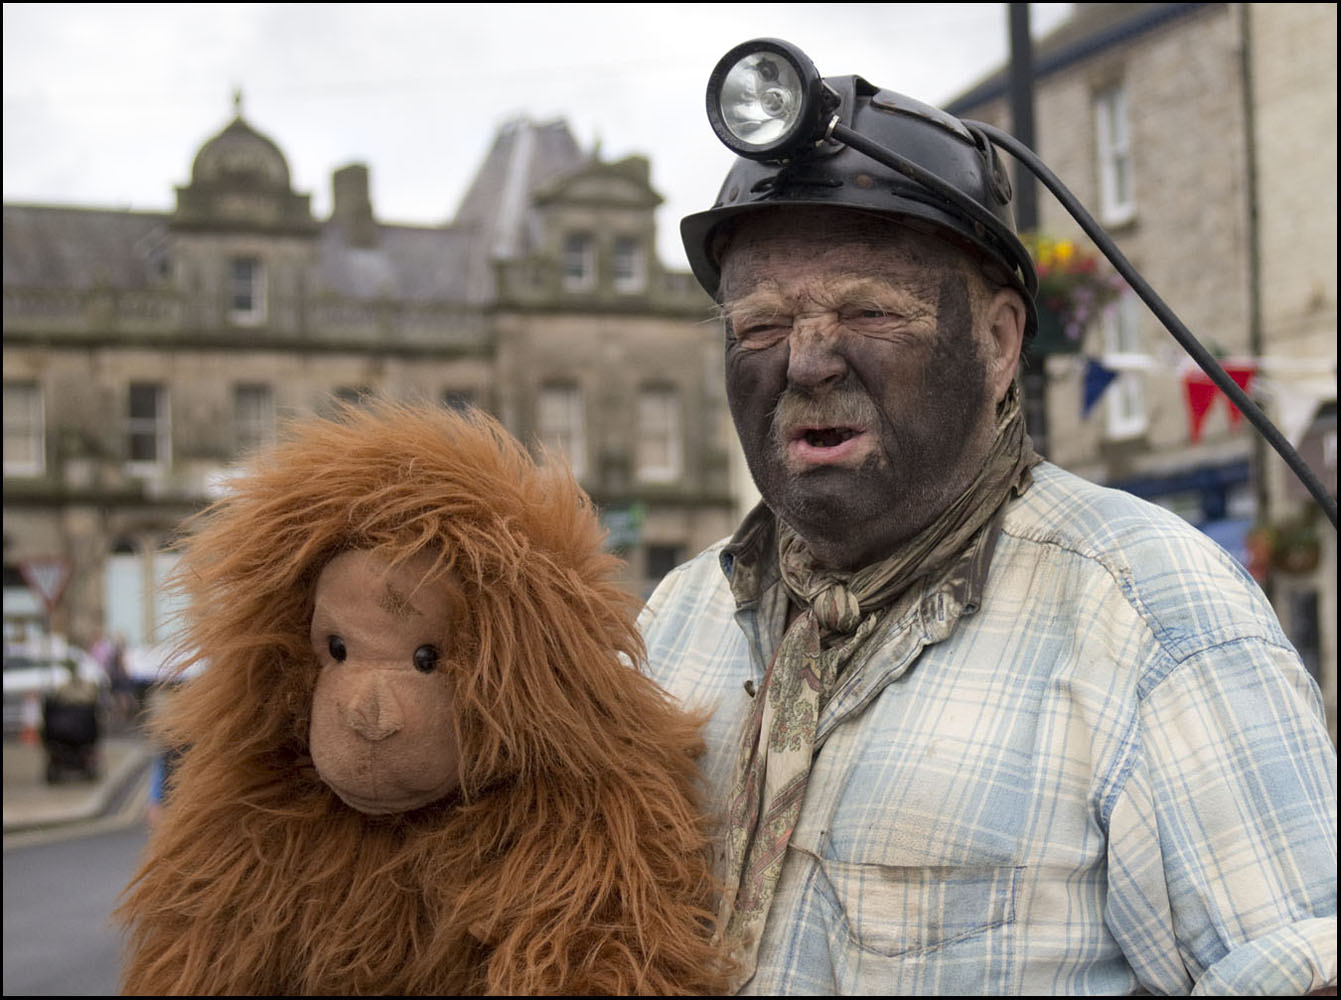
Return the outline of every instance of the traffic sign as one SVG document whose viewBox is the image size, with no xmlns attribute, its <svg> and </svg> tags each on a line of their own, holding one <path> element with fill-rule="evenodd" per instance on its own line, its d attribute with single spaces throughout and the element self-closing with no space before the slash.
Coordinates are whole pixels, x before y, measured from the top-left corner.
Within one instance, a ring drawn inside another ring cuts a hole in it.
<svg viewBox="0 0 1341 1000">
<path fill-rule="evenodd" d="M 72 568 L 70 561 L 60 557 L 36 557 L 19 560 L 19 569 L 28 587 L 39 595 L 46 607 L 48 615 L 52 614 L 62 598 L 71 576 Z"/>
</svg>

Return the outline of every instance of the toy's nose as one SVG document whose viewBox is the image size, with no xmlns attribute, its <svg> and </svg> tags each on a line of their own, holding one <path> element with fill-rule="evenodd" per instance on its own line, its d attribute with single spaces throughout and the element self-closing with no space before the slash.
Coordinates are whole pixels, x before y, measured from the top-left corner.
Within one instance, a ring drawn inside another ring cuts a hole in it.
<svg viewBox="0 0 1341 1000">
<path fill-rule="evenodd" d="M 344 722 L 359 735 L 370 742 L 376 742 L 392 736 L 402 728 L 404 719 L 399 703 L 391 687 L 381 675 L 381 671 L 370 671 L 358 684 L 341 706 L 341 715 Z"/>
</svg>

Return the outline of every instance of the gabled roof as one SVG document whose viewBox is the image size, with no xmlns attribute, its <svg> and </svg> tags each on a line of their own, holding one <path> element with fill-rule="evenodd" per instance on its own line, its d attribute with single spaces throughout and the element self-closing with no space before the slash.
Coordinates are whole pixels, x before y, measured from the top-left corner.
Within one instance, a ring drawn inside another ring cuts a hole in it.
<svg viewBox="0 0 1341 1000">
<path fill-rule="evenodd" d="M 494 296 L 493 260 L 516 258 L 529 248 L 528 234 L 535 221 L 530 217 L 533 192 L 548 181 L 581 165 L 585 158 L 565 121 L 558 120 L 540 124 L 521 117 L 503 124 L 459 206 L 453 225 L 472 234 L 474 244 L 464 282 L 473 302 L 485 302 Z"/>
<path fill-rule="evenodd" d="M 533 193 L 532 202 L 538 206 L 560 203 L 618 205 L 650 210 L 661 204 L 663 199 L 650 185 L 650 163 L 643 156 L 630 156 L 618 161 L 607 162 L 592 158 L 574 170 L 561 174 L 538 186 Z"/>
<path fill-rule="evenodd" d="M 530 205 L 533 192 L 554 178 L 580 167 L 586 159 L 566 123 L 560 120 L 537 124 L 523 117 L 504 123 L 456 212 L 455 225 L 472 228 L 480 237 L 489 257 L 510 258 L 520 253 L 525 243 L 525 214 Z"/>
</svg>

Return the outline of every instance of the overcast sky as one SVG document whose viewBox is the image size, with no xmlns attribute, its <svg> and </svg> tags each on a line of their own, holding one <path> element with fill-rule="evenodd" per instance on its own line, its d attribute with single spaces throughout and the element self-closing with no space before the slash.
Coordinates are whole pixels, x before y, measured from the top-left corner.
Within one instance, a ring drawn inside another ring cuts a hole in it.
<svg viewBox="0 0 1341 1000">
<path fill-rule="evenodd" d="M 1009 44 L 1006 3 L 912 4 L 54 4 L 4 3 L 3 8 L 3 200 L 168 211 L 200 145 L 231 120 L 234 89 L 242 91 L 244 116 L 287 154 L 295 189 L 309 193 L 317 216 L 329 213 L 331 172 L 353 161 L 370 166 L 374 210 L 381 221 L 435 226 L 449 220 L 500 124 L 522 113 L 540 121 L 564 117 L 585 149 L 598 142 L 606 159 L 638 152 L 651 158 L 653 184 L 667 200 L 658 213 L 661 255 L 670 266 L 685 266 L 675 232 L 680 216 L 710 206 L 731 158 L 709 130 L 703 110 L 705 80 L 719 57 L 734 44 L 759 36 L 781 37 L 804 49 L 823 75 L 860 74 L 873 83 L 936 104 L 945 102 L 1005 60 Z M 1065 17 L 1071 4 L 1031 4 L 1034 34 L 1045 32 Z"/>
</svg>

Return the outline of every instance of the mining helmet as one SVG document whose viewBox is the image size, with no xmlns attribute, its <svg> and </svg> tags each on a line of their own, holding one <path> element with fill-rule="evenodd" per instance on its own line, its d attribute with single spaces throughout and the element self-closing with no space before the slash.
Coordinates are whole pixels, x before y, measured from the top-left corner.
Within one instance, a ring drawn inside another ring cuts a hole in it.
<svg viewBox="0 0 1341 1000">
<path fill-rule="evenodd" d="M 1037 325 L 1034 295 L 1038 284 L 1033 262 L 1015 229 L 1010 181 L 991 141 L 981 132 L 948 113 L 901 94 L 879 89 L 857 76 L 821 78 L 802 51 L 779 39 L 759 39 L 734 47 L 716 65 L 707 88 L 708 117 L 719 138 L 739 156 L 729 172 L 712 209 L 685 217 L 680 224 L 682 238 L 693 275 L 715 299 L 720 294 L 719 238 L 737 218 L 766 209 L 791 206 L 842 207 L 888 216 L 902 224 L 955 244 L 979 262 L 989 278 L 1019 290 L 1027 306 L 1026 337 L 1032 337 Z"/>
</svg>

